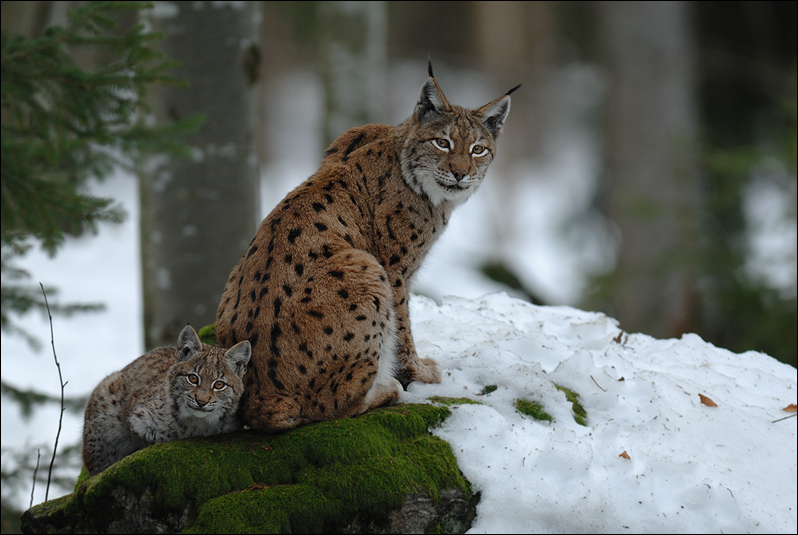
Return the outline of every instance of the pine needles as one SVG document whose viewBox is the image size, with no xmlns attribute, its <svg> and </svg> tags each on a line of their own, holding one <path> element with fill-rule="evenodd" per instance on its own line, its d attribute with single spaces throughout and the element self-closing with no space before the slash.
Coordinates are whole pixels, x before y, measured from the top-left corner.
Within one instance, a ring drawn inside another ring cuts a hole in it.
<svg viewBox="0 0 798 535">
<path fill-rule="evenodd" d="M 45 248 L 53 253 L 66 234 L 80 234 L 87 230 L 95 231 L 97 223 L 121 221 L 123 213 L 109 200 L 78 193 L 78 187 L 91 177 L 102 179 L 109 174 L 114 165 L 131 165 L 141 153 L 141 148 L 175 150 L 181 146 L 162 130 L 144 126 L 147 87 L 154 83 L 181 84 L 162 73 L 176 64 L 147 46 L 160 35 L 146 32 L 142 24 L 137 24 L 122 32 L 117 32 L 118 24 L 110 15 L 115 12 L 150 7 L 144 2 L 91 2 L 70 12 L 71 25 L 67 28 L 49 27 L 40 38 L 30 40 L 17 36 L 2 35 L 2 212 L 0 232 L 4 243 L 21 235 L 31 235 L 40 240 Z M 71 52 L 78 47 L 110 50 L 112 59 L 91 71 L 80 68 Z"/>
<path fill-rule="evenodd" d="M 110 199 L 96 197 L 85 193 L 84 185 L 89 178 L 104 179 L 117 166 L 134 169 L 144 155 L 159 152 L 178 156 L 188 153 L 180 137 L 195 130 L 203 120 L 198 114 L 172 125 L 154 126 L 148 123 L 147 89 L 152 84 L 185 85 L 164 73 L 177 64 L 149 46 L 161 35 L 146 31 L 144 24 L 135 24 L 121 31 L 114 15 L 153 7 L 148 2 L 88 2 L 69 12 L 69 27 L 48 27 L 40 37 L 32 39 L 3 33 L 0 49 L 0 104 L 2 108 L 2 161 L 0 177 L 0 230 L 3 272 L 1 325 L 4 331 L 27 335 L 11 323 L 11 317 L 33 307 L 43 310 L 43 304 L 32 288 L 11 281 L 27 278 L 27 273 L 12 266 L 13 258 L 21 256 L 36 242 L 53 255 L 68 235 L 76 236 L 96 231 L 99 224 L 121 222 L 124 216 L 122 209 Z M 97 65 L 89 69 L 82 67 L 77 57 L 84 59 L 91 53 Z M 54 304 L 53 311 L 66 308 Z M 80 305 L 70 310 L 87 309 Z"/>
</svg>

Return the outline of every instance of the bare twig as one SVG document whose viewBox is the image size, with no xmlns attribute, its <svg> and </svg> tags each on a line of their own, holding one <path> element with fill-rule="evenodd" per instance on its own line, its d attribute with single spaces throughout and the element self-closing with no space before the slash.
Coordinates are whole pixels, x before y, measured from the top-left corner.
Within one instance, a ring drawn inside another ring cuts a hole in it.
<svg viewBox="0 0 798 535">
<path fill-rule="evenodd" d="M 599 385 L 595 379 L 594 379 L 592 375 L 590 375 L 590 376 L 593 381 L 601 390 L 606 392 L 607 390 Z"/>
<path fill-rule="evenodd" d="M 33 503 L 35 487 L 36 479 L 38 471 L 40 458 L 40 449 L 37 448 L 37 461 L 36 466 L 34 470 L 33 477 L 33 482 L 31 492 L 30 503 L 29 508 L 33 506 Z"/>
<path fill-rule="evenodd" d="M 779 419 L 773 420 L 772 423 L 775 423 L 780 421 L 785 420 L 789 418 L 796 417 L 798 414 L 792 414 L 790 415 L 789 415 Z"/>
<path fill-rule="evenodd" d="M 58 370 L 59 377 L 59 381 L 61 388 L 61 411 L 60 411 L 58 428 L 53 453 L 48 472 L 48 480 L 46 490 L 45 501 L 47 501 L 49 497 L 49 491 L 54 463 L 59 439 L 62 426 L 63 414 L 65 410 L 64 397 L 64 389 L 67 383 L 63 382 L 60 365 L 57 358 L 54 341 L 53 326 L 52 318 L 47 300 L 46 293 L 42 283 L 40 282 L 48 314 L 51 333 L 51 345 L 53 349 L 54 360 Z"/>
</svg>

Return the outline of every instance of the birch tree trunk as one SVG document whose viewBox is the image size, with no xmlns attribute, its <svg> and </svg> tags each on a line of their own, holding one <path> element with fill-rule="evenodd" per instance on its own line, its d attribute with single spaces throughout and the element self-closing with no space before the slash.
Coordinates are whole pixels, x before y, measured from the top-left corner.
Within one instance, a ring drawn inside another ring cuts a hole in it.
<svg viewBox="0 0 798 535">
<path fill-rule="evenodd" d="M 607 165 L 609 215 L 619 231 L 620 241 L 616 271 L 604 289 L 610 312 L 627 331 L 641 331 L 657 337 L 677 336 L 691 328 L 696 305 L 694 295 L 698 218 L 700 204 L 696 136 L 695 47 L 689 21 L 689 6 L 684 2 L 601 2 L 599 9 L 600 29 L 611 77 L 608 114 Z"/>
<path fill-rule="evenodd" d="M 207 118 L 200 131 L 187 140 L 194 154 L 193 160 L 151 161 L 140 182 L 141 236 L 145 342 L 147 348 L 174 344 L 178 333 L 187 322 L 198 328 L 214 322 L 220 295 L 230 272 L 254 234 L 259 220 L 259 185 L 256 147 L 257 99 L 261 2 L 156 2 L 154 10 L 145 15 L 156 31 L 164 32 L 165 38 L 159 43 L 166 55 L 181 62 L 172 75 L 190 83 L 189 89 L 162 88 L 152 94 L 151 102 L 156 119 L 176 120 L 197 112 L 203 112 Z"/>
</svg>

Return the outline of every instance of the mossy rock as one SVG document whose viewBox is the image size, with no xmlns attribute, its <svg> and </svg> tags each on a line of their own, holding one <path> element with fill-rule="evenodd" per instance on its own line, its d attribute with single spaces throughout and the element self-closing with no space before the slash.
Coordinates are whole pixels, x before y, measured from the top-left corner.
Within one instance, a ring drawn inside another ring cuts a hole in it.
<svg viewBox="0 0 798 535">
<path fill-rule="evenodd" d="M 446 405 L 402 404 L 391 407 L 377 409 L 359 417 L 334 420 L 305 426 L 280 434 L 265 434 L 249 430 L 223 435 L 158 444 L 132 454 L 96 476 L 82 479 L 73 494 L 37 505 L 23 514 L 23 531 L 30 533 L 57 532 L 153 532 L 226 533 L 465 532 L 470 526 L 478 499 L 458 468 L 449 444 L 428 432 L 451 414 Z"/>
</svg>

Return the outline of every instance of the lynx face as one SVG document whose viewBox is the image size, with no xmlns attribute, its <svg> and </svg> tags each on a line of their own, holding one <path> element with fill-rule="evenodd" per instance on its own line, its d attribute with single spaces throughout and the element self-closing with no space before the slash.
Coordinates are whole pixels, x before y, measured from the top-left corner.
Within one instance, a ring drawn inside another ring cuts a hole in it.
<svg viewBox="0 0 798 535">
<path fill-rule="evenodd" d="M 495 154 L 497 137 L 510 108 L 510 100 L 506 96 L 496 100 L 476 110 L 470 110 L 448 103 L 439 87 L 433 78 L 429 78 L 421 89 L 418 104 L 414 113 L 415 127 L 403 146 L 401 155 L 402 175 L 407 184 L 419 195 L 426 195 L 436 207 L 446 200 L 460 205 L 479 187 Z"/>
</svg>

